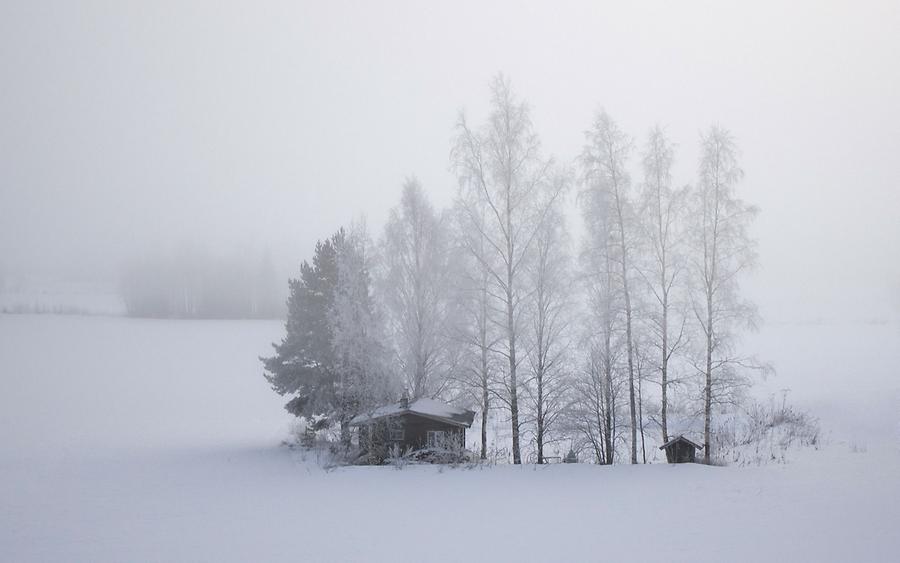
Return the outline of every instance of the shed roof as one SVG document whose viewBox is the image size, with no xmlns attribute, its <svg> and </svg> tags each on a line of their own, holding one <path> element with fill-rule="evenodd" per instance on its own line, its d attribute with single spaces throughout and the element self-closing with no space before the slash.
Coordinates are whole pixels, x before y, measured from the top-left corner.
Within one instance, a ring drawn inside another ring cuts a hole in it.
<svg viewBox="0 0 900 563">
<path fill-rule="evenodd" d="M 690 445 L 698 449 L 703 449 L 703 446 L 697 444 L 681 435 L 678 435 L 659 447 L 660 450 L 664 449 L 673 444 L 677 442 L 682 442 Z"/>
<path fill-rule="evenodd" d="M 455 425 L 467 427 L 471 426 L 475 415 L 473 411 L 450 405 L 436 400 L 425 398 L 421 398 L 409 403 L 408 407 L 403 407 L 401 402 L 391 404 L 380 407 L 368 413 L 361 414 L 353 418 L 350 423 L 351 426 L 358 426 L 369 423 L 381 418 L 405 414 L 412 414 Z"/>
</svg>

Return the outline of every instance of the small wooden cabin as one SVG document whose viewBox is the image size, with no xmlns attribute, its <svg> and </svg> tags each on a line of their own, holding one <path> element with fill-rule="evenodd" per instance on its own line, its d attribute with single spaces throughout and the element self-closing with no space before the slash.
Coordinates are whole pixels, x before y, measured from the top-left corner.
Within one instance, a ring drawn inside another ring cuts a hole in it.
<svg viewBox="0 0 900 563">
<path fill-rule="evenodd" d="M 695 463 L 696 451 L 703 447 L 689 440 L 680 434 L 679 436 L 673 438 L 658 448 L 661 450 L 666 450 L 667 463 Z"/>
<path fill-rule="evenodd" d="M 351 420 L 350 426 L 358 428 L 359 445 L 371 460 L 384 459 L 395 446 L 404 453 L 433 448 L 458 448 L 460 452 L 464 449 L 466 428 L 471 427 L 475 413 L 466 409 L 452 406 L 432 399 L 421 398 L 411 402 L 405 395 L 400 402 L 383 406 L 358 416 Z"/>
</svg>

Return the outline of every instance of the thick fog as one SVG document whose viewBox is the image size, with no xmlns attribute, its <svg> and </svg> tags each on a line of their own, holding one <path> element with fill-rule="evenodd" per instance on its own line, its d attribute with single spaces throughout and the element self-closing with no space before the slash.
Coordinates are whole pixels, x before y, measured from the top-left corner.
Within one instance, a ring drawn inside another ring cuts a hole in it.
<svg viewBox="0 0 900 563">
<path fill-rule="evenodd" d="M 760 267 L 746 285 L 769 321 L 825 319 L 876 320 L 900 316 L 900 32 L 900 3 L 886 2 L 754 2 L 738 7 L 719 3 L 559 3 L 525 6 L 518 2 L 387 3 L 225 3 L 5 2 L 0 10 L 0 271 L 6 278 L 46 277 L 114 282 L 133 259 L 186 247 L 257 261 L 268 253 L 285 277 L 311 255 L 314 243 L 363 213 L 375 234 L 398 199 L 404 179 L 414 174 L 440 206 L 452 203 L 458 185 L 448 166 L 453 128 L 461 109 L 480 122 L 487 109 L 490 77 L 502 71 L 531 106 L 544 151 L 567 163 L 579 154 L 594 111 L 603 106 L 640 144 L 650 126 L 660 122 L 677 145 L 675 184 L 695 182 L 699 131 L 716 122 L 730 129 L 738 141 L 746 174 L 739 195 L 762 209 L 753 231 L 759 241 Z"/>
</svg>

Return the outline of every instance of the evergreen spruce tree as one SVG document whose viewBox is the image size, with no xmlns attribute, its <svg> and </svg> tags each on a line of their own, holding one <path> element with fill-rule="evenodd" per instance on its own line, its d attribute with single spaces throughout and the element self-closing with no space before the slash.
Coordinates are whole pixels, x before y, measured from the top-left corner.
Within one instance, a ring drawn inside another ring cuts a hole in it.
<svg viewBox="0 0 900 563">
<path fill-rule="evenodd" d="M 275 391 L 281 395 L 290 395 L 291 399 L 285 405 L 286 410 L 297 416 L 332 415 L 337 408 L 335 359 L 332 324 L 330 318 L 338 282 L 338 254 L 346 236 L 342 228 L 329 239 L 317 243 L 312 264 L 305 261 L 301 266 L 301 277 L 289 281 L 289 293 L 285 336 L 280 344 L 273 344 L 275 355 L 268 358 L 261 358 L 265 367 L 265 377 Z"/>
</svg>

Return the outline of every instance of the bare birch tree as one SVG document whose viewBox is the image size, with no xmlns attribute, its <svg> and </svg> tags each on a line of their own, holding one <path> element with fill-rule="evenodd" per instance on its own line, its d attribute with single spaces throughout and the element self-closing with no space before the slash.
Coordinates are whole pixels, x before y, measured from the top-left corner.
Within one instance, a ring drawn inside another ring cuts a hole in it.
<svg viewBox="0 0 900 563">
<path fill-rule="evenodd" d="M 571 426 L 572 430 L 586 439 L 598 464 L 613 464 L 616 456 L 616 444 L 619 438 L 619 406 L 622 387 L 620 373 L 616 368 L 622 350 L 620 341 L 608 332 L 604 332 L 601 325 L 594 325 L 600 329 L 596 334 L 592 333 L 585 343 L 588 349 L 583 368 L 578 377 L 574 378 L 572 386 L 572 399 L 566 410 L 567 423 Z M 602 317 L 593 320 L 602 322 Z"/>
<path fill-rule="evenodd" d="M 585 133 L 587 143 L 584 147 L 580 160 L 583 172 L 583 179 L 586 189 L 607 192 L 612 211 L 613 233 L 617 250 L 615 257 L 617 263 L 625 316 L 625 340 L 628 377 L 629 410 L 631 425 L 631 463 L 637 463 L 637 416 L 634 379 L 633 327 L 634 317 L 630 280 L 634 274 L 631 258 L 631 248 L 634 237 L 635 221 L 630 191 L 630 177 L 626 169 L 627 160 L 633 148 L 632 140 L 611 118 L 604 110 L 596 115 L 592 128 Z"/>
<path fill-rule="evenodd" d="M 759 365 L 750 359 L 735 354 L 733 343 L 736 330 L 742 325 L 755 327 L 756 315 L 754 306 L 739 296 L 739 276 L 755 264 L 757 256 L 754 239 L 750 236 L 749 228 L 759 209 L 737 198 L 736 186 L 744 176 L 738 162 L 738 150 L 731 132 L 715 125 L 701 136 L 701 152 L 698 183 L 690 198 L 690 214 L 693 222 L 691 264 L 694 281 L 691 301 L 703 338 L 702 359 L 697 365 L 703 377 L 704 459 L 707 464 L 711 458 L 711 425 L 715 407 L 732 403 L 736 393 L 747 385 L 746 368 L 761 369 Z"/>
<path fill-rule="evenodd" d="M 532 402 L 535 428 L 537 463 L 544 464 L 544 447 L 565 406 L 567 341 L 572 290 L 568 249 L 569 244 L 564 217 L 558 205 L 553 205 L 545 216 L 535 239 L 535 254 L 530 272 L 533 295 L 529 323 L 531 344 L 529 354 L 531 374 L 526 386 Z"/>
<path fill-rule="evenodd" d="M 492 397 L 497 395 L 495 349 L 502 339 L 496 319 L 502 316 L 495 306 L 496 300 L 491 293 L 491 274 L 476 257 L 488 259 L 486 239 L 483 235 L 486 216 L 484 208 L 474 214 L 472 209 L 466 210 L 459 206 L 457 210 L 457 241 L 464 254 L 458 261 L 459 267 L 454 277 L 457 287 L 457 301 L 460 306 L 460 322 L 454 325 L 457 341 L 461 343 L 465 352 L 457 376 L 459 381 L 479 405 L 481 414 L 480 459 L 486 459 L 488 443 L 487 429 L 489 414 L 492 404 Z M 474 229 L 467 227 L 472 219 L 477 221 L 483 226 Z"/>
<path fill-rule="evenodd" d="M 688 316 L 676 305 L 677 294 L 683 284 L 683 250 L 685 207 L 687 200 L 687 188 L 673 189 L 671 171 L 674 158 L 674 146 L 657 124 L 650 132 L 642 156 L 644 178 L 640 200 L 641 205 L 640 222 L 647 252 L 639 269 L 645 282 L 653 305 L 645 312 L 653 337 L 653 347 L 658 350 L 658 369 L 660 377 L 661 399 L 660 413 L 663 442 L 669 441 L 668 416 L 670 369 L 671 360 L 685 341 L 685 324 Z M 670 327 L 674 319 L 674 330 Z"/>
<path fill-rule="evenodd" d="M 619 366 L 622 349 L 621 337 L 622 295 L 615 255 L 618 251 L 611 194 L 605 190 L 591 189 L 580 192 L 580 201 L 586 230 L 581 256 L 581 268 L 585 287 L 588 311 L 584 318 L 586 333 L 584 343 L 588 350 L 582 375 L 574 383 L 575 397 L 571 411 L 571 417 L 578 431 L 589 440 L 598 463 L 611 465 L 615 459 L 616 443 L 618 439 L 618 404 L 620 393 Z"/>
<path fill-rule="evenodd" d="M 538 228 L 547 209 L 562 190 L 563 183 L 554 180 L 552 160 L 541 158 L 539 138 L 534 130 L 528 105 L 515 97 L 508 81 L 499 74 L 491 84 L 491 110 L 487 123 L 478 131 L 470 127 L 464 115 L 460 116 L 457 126 L 457 139 L 452 154 L 452 161 L 460 183 L 460 205 L 470 218 L 469 227 L 481 230 L 486 242 L 487 256 L 475 256 L 491 280 L 491 295 L 502 303 L 505 310 L 504 322 L 505 346 L 502 352 L 508 363 L 506 386 L 511 417 L 513 463 L 521 463 L 518 366 L 521 359 L 517 344 L 521 329 L 522 304 L 529 294 L 524 285 L 523 270 L 532 251 Z M 488 209 L 488 220 L 483 224 L 475 219 L 482 205 Z"/>
<path fill-rule="evenodd" d="M 404 185 L 400 204 L 391 210 L 381 243 L 382 266 L 381 291 L 387 311 L 399 370 L 413 399 L 425 396 L 433 397 L 441 393 L 458 361 L 457 344 L 452 338 L 453 304 L 453 289 L 451 283 L 452 265 L 448 222 L 436 212 L 416 179 L 409 179 Z"/>
</svg>

